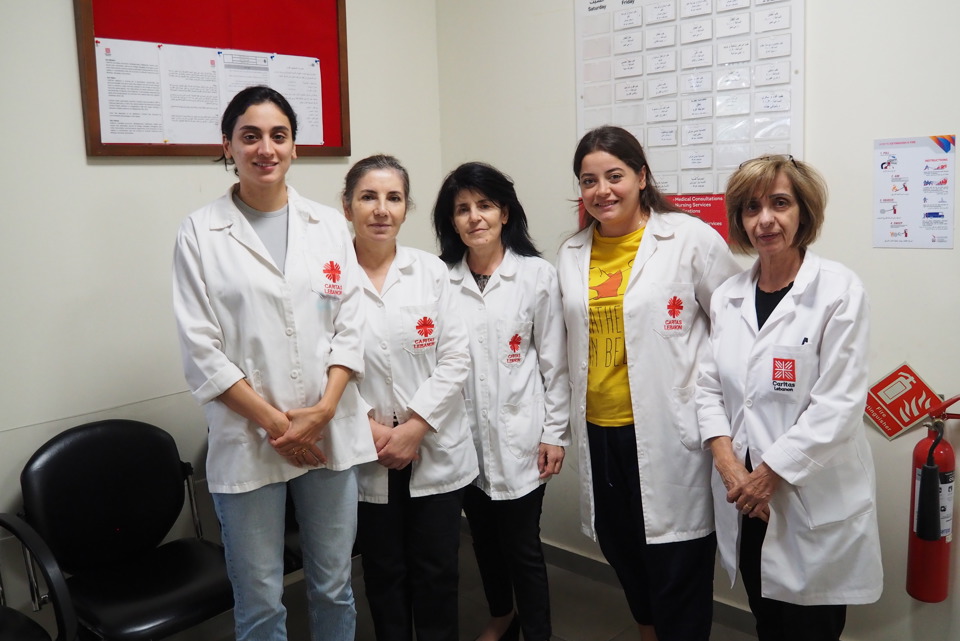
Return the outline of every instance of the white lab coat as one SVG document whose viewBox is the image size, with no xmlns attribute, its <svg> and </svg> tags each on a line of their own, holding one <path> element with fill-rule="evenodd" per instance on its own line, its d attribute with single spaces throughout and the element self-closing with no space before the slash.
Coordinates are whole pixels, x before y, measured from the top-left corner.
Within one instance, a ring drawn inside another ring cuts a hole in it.
<svg viewBox="0 0 960 641">
<path fill-rule="evenodd" d="M 861 420 L 867 392 L 868 304 L 862 283 L 848 268 L 807 251 L 793 286 L 758 332 L 754 294 L 759 264 L 727 281 L 712 297 L 710 355 L 703 361 L 697 395 L 702 440 L 730 435 L 735 453 L 742 462 L 748 451 L 754 468 L 763 461 L 783 479 L 770 501 L 770 521 L 761 554 L 762 596 L 801 605 L 872 603 L 879 598 L 883 582 L 875 502 L 875 470 Z M 733 583 L 737 569 L 740 517 L 736 507 L 726 502 L 726 489 L 715 471 L 713 481 L 720 558 Z"/>
<path fill-rule="evenodd" d="M 547 481 L 539 478 L 537 460 L 540 443 L 567 447 L 569 443 L 569 384 L 567 372 L 566 341 L 558 279 L 554 267 L 541 258 L 520 256 L 507 249 L 501 263 L 481 293 L 464 259 L 450 269 L 456 303 L 468 324 L 472 365 L 464 390 L 474 443 L 480 462 L 480 474 L 475 484 L 495 501 L 523 497 Z"/>
<path fill-rule="evenodd" d="M 696 217 L 672 212 L 651 214 L 633 265 L 623 302 L 625 343 L 628 356 L 628 375 L 635 426 L 646 539 L 648 543 L 665 543 L 702 538 L 714 530 L 710 484 L 711 457 L 701 448 L 694 401 L 694 392 L 699 354 L 707 347 L 709 298 L 717 286 L 740 269 L 722 238 L 708 225 Z M 589 447 L 586 432 L 586 395 L 589 348 L 588 283 L 593 224 L 562 243 L 557 257 L 566 326 L 571 387 L 571 423 L 579 440 L 581 489 L 581 526 L 585 534 L 594 538 L 594 507 Z M 675 296 L 682 300 L 682 310 L 676 319 L 668 314 L 668 301 Z"/>
<path fill-rule="evenodd" d="M 328 367 L 339 364 L 362 376 L 363 366 L 360 274 L 346 222 L 337 211 L 302 198 L 288 185 L 289 220 L 285 271 L 279 270 L 257 234 L 232 201 L 233 187 L 222 197 L 185 218 L 179 230 L 175 247 L 173 278 L 174 303 L 186 380 L 196 400 L 203 405 L 208 425 L 207 481 L 211 492 L 236 493 L 253 490 L 270 483 L 285 482 L 310 470 L 289 464 L 268 442 L 266 431 L 226 407 L 217 397 L 244 377 L 258 394 L 281 411 L 315 405 L 326 387 Z M 376 452 L 355 381 L 350 381 L 320 443 L 330 469 L 341 470 L 376 458 Z"/>
<path fill-rule="evenodd" d="M 469 484 L 478 474 L 477 458 L 471 441 L 462 390 L 470 364 L 467 331 L 453 303 L 446 265 L 437 256 L 399 245 L 380 294 L 366 275 L 362 273 L 367 324 L 364 333 L 366 373 L 360 384 L 361 394 L 376 421 L 387 426 L 407 421 L 414 411 L 432 427 L 421 442 L 418 460 L 413 461 L 409 490 L 413 498 L 457 490 Z M 388 469 L 375 461 L 359 467 L 360 501 L 383 504 L 388 502 Z"/>
</svg>

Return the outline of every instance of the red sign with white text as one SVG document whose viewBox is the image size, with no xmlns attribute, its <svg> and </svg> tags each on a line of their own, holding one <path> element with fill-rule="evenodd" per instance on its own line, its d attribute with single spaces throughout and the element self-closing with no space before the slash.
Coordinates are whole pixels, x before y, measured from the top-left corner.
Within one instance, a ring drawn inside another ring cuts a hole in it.
<svg viewBox="0 0 960 641">
<path fill-rule="evenodd" d="M 871 387 L 869 391 L 865 411 L 866 416 L 880 429 L 887 438 L 892 440 L 927 418 L 927 412 L 934 403 L 939 403 L 940 399 L 936 394 L 919 376 L 910 366 L 904 363 Z"/>
<path fill-rule="evenodd" d="M 713 227 L 724 239 L 728 239 L 728 226 L 724 194 L 687 194 L 683 195 L 667 195 L 668 199 L 685 211 L 700 218 Z"/>
</svg>

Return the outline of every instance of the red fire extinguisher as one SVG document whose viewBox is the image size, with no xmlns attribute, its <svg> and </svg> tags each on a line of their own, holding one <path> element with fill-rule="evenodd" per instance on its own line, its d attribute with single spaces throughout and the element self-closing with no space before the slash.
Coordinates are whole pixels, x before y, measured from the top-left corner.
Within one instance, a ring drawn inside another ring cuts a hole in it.
<svg viewBox="0 0 960 641">
<path fill-rule="evenodd" d="M 953 448 L 943 437 L 945 419 L 960 417 L 946 412 L 947 407 L 960 400 L 958 395 L 930 409 L 929 414 L 934 421 L 928 425 L 928 435 L 916 445 L 913 454 L 913 466 L 907 572 L 907 591 L 914 599 L 932 603 L 945 601 L 948 590 L 951 542 L 953 537 L 952 522 L 954 500 L 955 456 Z"/>
</svg>

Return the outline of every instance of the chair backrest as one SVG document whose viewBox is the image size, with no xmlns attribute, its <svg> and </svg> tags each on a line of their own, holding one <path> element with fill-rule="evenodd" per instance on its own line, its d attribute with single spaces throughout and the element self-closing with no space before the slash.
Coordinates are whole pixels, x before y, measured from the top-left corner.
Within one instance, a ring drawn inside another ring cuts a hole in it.
<svg viewBox="0 0 960 641">
<path fill-rule="evenodd" d="M 25 518 L 42 536 L 65 572 L 72 574 L 91 568 L 120 563 L 158 545 L 172 528 L 183 507 L 186 464 L 182 463 L 174 439 L 159 427 L 136 421 L 112 419 L 85 424 L 64 431 L 39 448 L 25 465 L 20 476 Z"/>
<path fill-rule="evenodd" d="M 28 559 L 32 559 L 33 565 L 29 565 L 28 572 L 34 567 L 39 568 L 48 592 L 45 596 L 53 606 L 58 630 L 56 641 L 75 641 L 78 630 L 78 622 L 65 580 L 48 547 L 38 534 L 24 521 L 12 514 L 0 514 L 0 527 L 13 534 L 19 541 L 29 555 Z M 0 638 L 4 638 L 4 631 L 0 625 Z M 39 594 L 35 596 L 37 601 L 41 600 Z M 35 603 L 35 608 L 39 607 L 40 603 Z"/>
</svg>

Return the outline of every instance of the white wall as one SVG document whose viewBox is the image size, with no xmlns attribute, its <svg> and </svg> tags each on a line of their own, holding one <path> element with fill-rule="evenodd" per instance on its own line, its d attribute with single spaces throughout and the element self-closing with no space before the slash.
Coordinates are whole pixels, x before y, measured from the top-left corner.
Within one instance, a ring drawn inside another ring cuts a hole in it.
<svg viewBox="0 0 960 641">
<path fill-rule="evenodd" d="M 0 41 L 19 55 L 2 57 L 0 115 L 6 146 L 0 155 L 3 219 L 0 241 L 0 350 L 5 368 L 0 383 L 0 511 L 18 509 L 18 472 L 37 445 L 68 425 L 105 416 L 126 416 L 156 423 L 175 434 L 184 457 L 202 464 L 205 423 L 183 384 L 170 305 L 169 262 L 176 226 L 187 213 L 224 192 L 232 178 L 206 159 L 88 159 L 84 151 L 72 5 L 65 0 L 0 3 Z M 461 162 L 475 158 L 491 162 L 514 177 L 540 247 L 548 257 L 575 224 L 570 200 L 577 196 L 569 164 L 576 139 L 572 0 L 351 0 L 348 4 L 348 38 L 353 158 L 297 160 L 289 180 L 309 198 L 335 205 L 344 172 L 352 161 L 378 151 L 397 154 L 410 169 L 418 211 L 407 220 L 402 241 L 426 249 L 434 248 L 428 217 L 441 176 Z M 866 281 L 873 303 L 872 380 L 908 360 L 935 389 L 951 396 L 960 390 L 953 363 L 960 355 L 957 334 L 948 330 L 958 319 L 955 278 L 960 271 L 958 251 L 880 250 L 871 248 L 872 143 L 875 138 L 952 133 L 960 131 L 960 92 L 953 82 L 960 50 L 953 32 L 960 19 L 960 5 L 935 0 L 852 2 L 807 1 L 806 158 L 826 174 L 832 193 L 825 231 L 815 250 L 852 266 Z M 886 641 L 960 636 L 960 587 L 955 580 L 947 603 L 929 606 L 912 601 L 904 592 L 910 455 L 916 434 L 889 443 L 872 430 L 870 434 L 879 473 L 880 514 L 886 575 L 884 596 L 877 605 L 851 608 L 846 638 Z M 550 484 L 544 515 L 544 538 L 551 543 L 598 559 L 598 548 L 578 532 L 574 455 L 564 474 Z M 743 606 L 742 592 L 727 590 L 718 579 L 717 598 Z M 948 435 L 958 443 L 960 430 L 952 425 Z M 952 575 L 960 569 L 955 550 Z"/>
<path fill-rule="evenodd" d="M 171 307 L 170 264 L 177 225 L 189 212 L 221 195 L 235 179 L 208 158 L 88 159 L 84 147 L 73 7 L 70 0 L 0 1 L 0 37 L 10 55 L 0 57 L 0 123 L 4 123 L 6 150 L 0 154 L 0 274 L 0 356 L 3 364 L 0 391 L 0 512 L 19 510 L 19 470 L 33 451 L 51 436 L 74 424 L 107 417 L 128 417 L 156 424 L 174 434 L 184 458 L 195 462 L 202 482 L 206 423 L 184 384 Z M 424 215 L 412 215 L 402 235 L 406 243 L 432 249 L 427 205 L 441 177 L 439 108 L 434 0 L 367 0 L 347 3 L 352 158 L 333 159 L 299 158 L 290 172 L 290 182 L 306 197 L 338 207 L 344 172 L 354 160 L 379 151 L 398 154 L 413 176 L 412 196 L 425 204 Z M 18 552 L 6 540 L 0 549 L 6 572 L 16 572 Z M 25 598 L 12 574 L 7 583 L 11 604 L 21 604 Z M 207 518 L 207 530 L 215 535 L 215 521 Z M 212 638 L 199 631 L 189 638 Z"/>
<path fill-rule="evenodd" d="M 960 18 L 960 6 L 953 2 L 884 0 L 865 2 L 806 0 L 806 159 L 823 171 L 832 190 L 825 230 L 814 251 L 846 263 L 863 277 L 872 298 L 871 380 L 876 380 L 906 360 L 938 391 L 952 397 L 960 391 L 955 363 L 960 357 L 960 339 L 954 329 L 960 309 L 956 276 L 960 271 L 959 251 L 872 249 L 873 139 L 957 133 L 960 128 L 960 93 L 955 82 L 960 51 L 954 32 Z M 552 256 L 561 237 L 575 225 L 569 200 L 576 196 L 570 163 L 576 142 L 574 86 L 574 12 L 571 0 L 486 0 L 441 0 L 438 9 L 443 165 L 447 169 L 471 157 L 494 163 L 513 176 L 541 249 Z M 921 637 L 951 639 L 960 637 L 960 583 L 953 581 L 949 601 L 934 605 L 917 603 L 904 591 L 911 451 L 920 435 L 915 432 L 891 443 L 867 426 L 879 474 L 878 493 L 885 575 L 884 597 L 875 605 L 850 608 L 845 638 L 896 641 Z M 598 548 L 579 534 L 576 522 L 575 479 L 569 468 L 549 485 L 542 524 L 546 541 L 593 557 Z M 718 571 L 716 598 L 746 608 L 742 591 L 728 589 Z M 951 424 L 947 437 L 960 441 L 960 429 Z M 951 575 L 957 576 L 960 565 L 954 550 Z"/>
<path fill-rule="evenodd" d="M 87 158 L 84 147 L 72 1 L 40 0 L 28 3 L 4 2 L 0 8 L 0 36 L 18 56 L 5 56 L 0 65 L 4 99 L 0 100 L 0 122 L 6 123 L 8 150 L 0 155 L 0 182 L 3 188 L 3 231 L 0 238 L 3 307 L 0 348 L 5 367 L 0 386 L 0 457 L 0 510 L 14 509 L 18 495 L 17 473 L 28 455 L 68 418 L 71 422 L 105 410 L 132 416 L 144 411 L 136 407 L 156 401 L 177 409 L 162 425 L 175 433 L 191 457 L 200 458 L 205 427 L 183 380 L 171 308 L 170 263 L 176 227 L 189 212 L 222 194 L 235 179 L 208 158 Z M 398 154 L 414 176 L 413 197 L 428 203 L 440 177 L 439 148 L 440 134 L 434 4 L 433 0 L 350 2 L 347 15 L 353 157 L 337 159 L 300 158 L 291 169 L 290 181 L 305 196 L 337 207 L 344 173 L 352 161 L 379 150 Z M 413 219 L 404 231 L 406 242 L 430 249 L 434 244 Z"/>
</svg>

